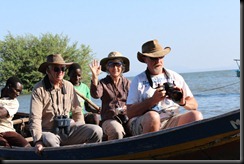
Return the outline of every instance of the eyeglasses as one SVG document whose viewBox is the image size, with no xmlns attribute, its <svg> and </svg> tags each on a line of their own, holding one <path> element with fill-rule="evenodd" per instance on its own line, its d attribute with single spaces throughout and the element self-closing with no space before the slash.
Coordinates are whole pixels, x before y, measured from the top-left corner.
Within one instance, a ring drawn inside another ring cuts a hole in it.
<svg viewBox="0 0 244 164">
<path fill-rule="evenodd" d="M 162 57 L 149 57 L 151 61 L 156 61 L 164 58 L 164 56 Z"/>
<path fill-rule="evenodd" d="M 118 67 L 121 67 L 122 66 L 122 62 L 109 62 L 108 65 L 108 67 L 116 67 L 114 66 Z"/>
<path fill-rule="evenodd" d="M 53 71 L 56 72 L 62 72 L 60 71 L 64 72 L 66 68 L 67 67 L 59 67 L 55 66 L 54 68 L 53 66 Z"/>
</svg>

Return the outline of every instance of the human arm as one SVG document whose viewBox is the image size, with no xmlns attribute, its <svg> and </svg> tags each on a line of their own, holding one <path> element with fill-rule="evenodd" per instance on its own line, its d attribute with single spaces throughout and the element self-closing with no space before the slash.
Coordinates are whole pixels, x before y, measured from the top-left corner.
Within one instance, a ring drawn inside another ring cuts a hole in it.
<svg viewBox="0 0 244 164">
<path fill-rule="evenodd" d="M 41 98 L 38 91 L 34 89 L 32 92 L 31 97 L 30 110 L 29 119 L 30 131 L 33 138 L 33 142 L 36 143 L 36 142 L 41 140 L 42 138 L 42 124 L 41 126 L 42 120 L 42 116 L 43 106 Z"/>
<path fill-rule="evenodd" d="M 0 118 L 6 118 L 8 115 L 8 111 L 2 106 L 0 106 Z"/>
<path fill-rule="evenodd" d="M 182 98 L 181 102 L 178 104 L 188 110 L 197 110 L 198 106 L 198 104 L 195 98 L 193 97 L 185 97 L 187 98 Z"/>
<path fill-rule="evenodd" d="M 78 99 L 77 94 L 75 94 L 75 90 L 73 87 L 73 93 L 71 94 L 72 98 L 72 119 L 76 122 L 80 122 L 84 124 L 85 124 L 84 118 L 84 114 L 82 112 L 82 106 L 81 108 L 80 103 Z"/>
<path fill-rule="evenodd" d="M 11 99 L 5 98 L 7 99 L 1 99 L 0 102 L 0 118 L 6 118 L 13 117 L 17 112 L 19 107 L 19 103 L 17 99 L 15 98 L 16 99 Z"/>
<path fill-rule="evenodd" d="M 44 146 L 43 147 L 43 143 L 40 139 L 40 141 L 37 141 L 35 144 L 35 153 L 39 155 L 40 155 L 42 150 L 43 150 Z"/>
<path fill-rule="evenodd" d="M 19 107 L 19 103 L 17 99 L 15 99 L 17 98 L 13 99 L 4 98 L 0 100 L 0 122 L 4 123 L 5 125 L 1 128 L 6 129 L 3 131 L 15 131 L 15 129 L 14 129 L 12 120 L 14 116 L 17 112 Z"/>
<path fill-rule="evenodd" d="M 92 82 L 96 87 L 98 84 L 98 80 L 99 82 L 98 77 L 101 72 L 101 66 L 97 60 L 93 60 L 91 64 L 89 66 L 92 73 Z"/>
<path fill-rule="evenodd" d="M 85 100 L 84 102 L 84 106 L 86 111 L 94 113 L 98 113 L 100 112 L 100 108 L 94 103 L 91 101 L 91 98 L 90 89 L 86 84 L 82 84 L 85 86 L 83 88 L 84 96 L 81 97 Z"/>
<path fill-rule="evenodd" d="M 166 95 L 166 91 L 158 88 L 159 89 L 156 89 L 152 97 L 150 97 L 140 102 L 139 102 L 132 104 L 127 104 L 127 115 L 130 119 L 131 118 L 142 115 L 148 111 L 156 104 L 164 99 Z"/>
<path fill-rule="evenodd" d="M 42 134 L 42 124 L 41 126 L 42 118 L 43 104 L 41 103 L 42 101 L 40 94 L 42 92 L 40 92 L 36 89 L 34 89 L 32 90 L 30 107 L 29 122 L 29 126 L 31 134 L 33 138 L 33 140 L 35 147 L 35 153 L 39 155 L 40 155 L 42 150 L 43 150 Z"/>
<path fill-rule="evenodd" d="M 181 91 L 182 95 L 183 95 L 182 98 L 178 104 L 184 108 L 188 110 L 197 110 L 198 106 L 198 104 L 189 87 L 185 82 L 183 79 L 183 83 L 181 88 L 176 86 L 174 87 L 178 90 Z"/>
<path fill-rule="evenodd" d="M 100 112 L 100 108 L 96 109 L 90 104 L 86 101 L 84 103 L 86 111 L 94 113 L 99 113 Z"/>
</svg>

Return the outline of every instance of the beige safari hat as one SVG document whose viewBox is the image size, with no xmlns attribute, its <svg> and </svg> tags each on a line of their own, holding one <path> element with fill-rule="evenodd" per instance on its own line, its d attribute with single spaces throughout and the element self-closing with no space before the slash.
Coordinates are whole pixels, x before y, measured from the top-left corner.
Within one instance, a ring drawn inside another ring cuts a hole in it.
<svg viewBox="0 0 244 164">
<path fill-rule="evenodd" d="M 116 51 L 113 51 L 109 53 L 108 56 L 109 57 L 104 58 L 100 61 L 101 69 L 102 71 L 106 72 L 106 66 L 108 61 L 111 60 L 118 59 L 122 60 L 123 63 L 125 68 L 124 73 L 129 71 L 130 62 L 129 59 L 123 56 L 122 55 L 120 52 Z"/>
<path fill-rule="evenodd" d="M 142 53 L 140 52 L 137 53 L 137 57 L 140 62 L 145 63 L 144 59 L 143 61 L 143 56 L 146 56 L 154 58 L 162 57 L 168 54 L 171 50 L 171 49 L 172 48 L 168 47 L 163 48 L 158 42 L 159 41 L 155 39 L 150 41 L 149 41 L 143 44 L 142 47 Z"/>
<path fill-rule="evenodd" d="M 44 73 L 45 75 L 46 71 L 46 68 L 50 65 L 54 64 L 61 65 L 66 65 L 66 67 L 68 67 L 74 62 L 66 63 L 61 55 L 62 54 L 52 54 L 47 56 L 47 61 L 41 64 L 39 68 L 38 67 L 38 71 Z"/>
</svg>

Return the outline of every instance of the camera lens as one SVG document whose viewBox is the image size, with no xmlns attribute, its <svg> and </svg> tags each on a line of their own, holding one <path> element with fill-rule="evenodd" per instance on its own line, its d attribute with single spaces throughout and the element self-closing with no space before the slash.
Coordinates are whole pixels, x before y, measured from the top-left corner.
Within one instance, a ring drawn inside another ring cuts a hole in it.
<svg viewBox="0 0 244 164">
<path fill-rule="evenodd" d="M 183 97 L 182 92 L 179 91 L 174 88 L 174 84 L 167 82 L 163 84 L 164 87 L 166 91 L 166 93 L 169 97 L 170 98 L 175 102 L 177 103 L 178 101 L 179 103 L 182 98 Z"/>
<path fill-rule="evenodd" d="M 183 96 L 181 92 L 180 91 L 176 91 L 176 90 L 172 92 L 171 97 L 174 102 L 180 102 L 180 100 L 181 100 Z"/>
</svg>

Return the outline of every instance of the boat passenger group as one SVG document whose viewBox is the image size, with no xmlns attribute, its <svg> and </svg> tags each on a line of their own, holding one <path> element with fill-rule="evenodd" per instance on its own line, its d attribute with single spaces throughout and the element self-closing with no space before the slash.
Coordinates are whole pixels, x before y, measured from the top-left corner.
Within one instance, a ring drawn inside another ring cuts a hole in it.
<svg viewBox="0 0 244 164">
<path fill-rule="evenodd" d="M 182 76 L 171 70 L 164 68 L 164 57 L 171 51 L 171 47 L 162 47 L 156 39 L 145 42 L 142 46 L 142 52 L 137 52 L 137 59 L 141 62 L 147 64 L 147 69 L 134 77 L 132 82 L 122 75 L 129 71 L 130 65 L 129 59 L 123 56 L 120 52 L 116 51 L 111 52 L 99 62 L 95 60 L 89 65 L 92 75 L 90 88 L 81 82 L 82 72 L 80 65 L 72 62 L 66 63 L 60 54 L 56 54 L 48 55 L 45 62 L 40 65 L 38 71 L 44 74 L 44 78 L 34 85 L 31 95 L 29 119 L 29 126 L 35 148 L 36 153 L 40 154 L 44 147 L 57 147 L 61 146 L 88 143 L 102 142 L 105 135 L 107 140 L 121 139 L 127 136 L 133 136 L 161 130 L 204 119 L 201 113 L 197 110 L 198 104 L 188 86 Z M 0 107 L 0 145 L 7 147 L 17 146 L 22 147 L 31 147 L 24 137 L 17 133 L 13 127 L 12 118 L 17 112 L 19 103 L 16 97 L 20 95 L 23 86 L 20 80 L 16 77 L 10 77 L 1 92 Z M 102 103 L 99 110 L 95 109 L 76 93 L 82 94 L 89 99 L 92 97 L 97 99 L 100 98 Z M 98 76 L 102 72 L 107 72 L 107 76 L 99 80 Z M 66 67 L 68 71 L 69 80 L 65 80 L 64 78 Z M 180 114 L 179 110 L 180 106 L 189 111 Z"/>
</svg>

